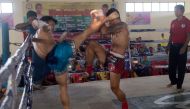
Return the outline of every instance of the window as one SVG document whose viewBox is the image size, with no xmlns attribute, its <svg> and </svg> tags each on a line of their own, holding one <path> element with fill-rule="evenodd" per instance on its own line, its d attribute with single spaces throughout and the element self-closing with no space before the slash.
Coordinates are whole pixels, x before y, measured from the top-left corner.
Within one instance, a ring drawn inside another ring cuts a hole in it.
<svg viewBox="0 0 190 109">
<path fill-rule="evenodd" d="M 152 3 L 152 11 L 159 11 L 160 9 L 159 3 Z"/>
<path fill-rule="evenodd" d="M 143 3 L 135 3 L 135 12 L 142 12 L 143 10 Z"/>
<path fill-rule="evenodd" d="M 143 3 L 143 11 L 146 12 L 151 12 L 151 3 Z"/>
<path fill-rule="evenodd" d="M 170 2 L 162 3 L 158 3 L 154 2 L 156 3 L 149 2 L 145 3 L 140 2 L 136 3 L 126 3 L 126 12 L 163 12 L 174 11 L 175 6 L 178 5 L 183 5 L 184 7 L 185 3 L 186 2 Z"/>
<path fill-rule="evenodd" d="M 134 3 L 126 3 L 126 11 L 129 12 L 134 12 L 135 8 L 135 7 Z"/>
<path fill-rule="evenodd" d="M 13 8 L 12 3 L 0 3 L 0 12 L 3 13 L 13 13 Z"/>
<path fill-rule="evenodd" d="M 183 2 L 178 2 L 177 5 L 181 5 L 185 6 L 185 3 Z"/>
<path fill-rule="evenodd" d="M 176 3 L 169 3 L 169 11 L 174 11 L 175 5 L 176 7 Z"/>
<path fill-rule="evenodd" d="M 168 3 L 160 3 L 160 11 L 168 11 Z"/>
</svg>

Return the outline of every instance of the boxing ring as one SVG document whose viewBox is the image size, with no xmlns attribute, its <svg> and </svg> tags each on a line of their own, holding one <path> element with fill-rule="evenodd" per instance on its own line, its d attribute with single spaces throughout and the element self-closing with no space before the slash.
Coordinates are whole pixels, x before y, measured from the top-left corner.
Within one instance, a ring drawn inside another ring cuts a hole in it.
<svg viewBox="0 0 190 109">
<path fill-rule="evenodd" d="M 184 93 L 177 93 L 175 89 L 175 87 L 171 88 L 167 88 L 166 86 L 169 82 L 168 77 L 167 75 L 163 76 L 154 76 L 148 77 L 134 78 L 122 79 L 121 82 L 121 87 L 124 92 L 125 93 L 129 103 L 129 109 L 189 109 L 190 107 L 190 100 L 189 102 L 190 94 L 190 84 L 189 86 L 190 78 L 190 74 L 187 74 L 184 83 L 184 88 L 186 89 Z M 69 95 L 71 99 L 71 105 L 72 109 L 121 109 L 121 105 L 120 103 L 115 97 L 111 91 L 110 86 L 109 80 L 104 80 L 102 81 L 96 81 L 83 83 L 69 84 Z M 55 86 L 51 86 L 46 89 L 42 91 L 37 91 L 33 92 L 33 108 L 36 109 L 62 109 L 62 106 L 60 101 L 59 92 L 59 88 L 56 84 Z"/>
<path fill-rule="evenodd" d="M 32 81 L 30 53 L 31 42 L 31 38 L 29 35 L 23 44 L 22 44 L 13 56 L 11 56 L 0 70 L 0 87 L 3 83 L 7 82 L 7 90 L 5 95 L 0 101 L 0 109 L 59 109 L 63 109 L 60 101 L 59 92 L 59 88 L 57 85 L 48 87 L 44 90 L 32 91 Z M 169 80 L 167 75 L 165 76 L 157 76 L 136 78 L 124 79 L 121 80 L 121 87 L 126 95 L 127 100 L 128 98 L 129 105 L 129 109 L 189 109 L 190 107 L 190 84 L 189 86 L 190 78 L 190 74 L 187 74 L 185 80 L 184 84 L 185 92 L 180 94 L 176 92 L 175 88 L 166 88 L 166 84 L 168 84 Z M 111 91 L 110 88 L 109 80 L 104 80 L 102 81 L 98 81 L 88 82 L 80 84 L 69 84 L 69 93 L 71 100 L 71 105 L 72 109 L 121 109 L 121 104 L 115 97 Z M 17 87 L 20 83 L 21 77 L 24 81 L 24 88 Z"/>
</svg>

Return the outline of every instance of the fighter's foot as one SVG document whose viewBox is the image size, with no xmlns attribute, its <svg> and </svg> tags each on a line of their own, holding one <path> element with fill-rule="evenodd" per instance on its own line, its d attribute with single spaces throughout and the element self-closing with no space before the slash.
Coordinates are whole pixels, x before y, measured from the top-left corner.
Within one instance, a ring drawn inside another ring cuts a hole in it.
<svg viewBox="0 0 190 109">
<path fill-rule="evenodd" d="M 172 87 L 177 84 L 169 84 L 165 87 L 170 88 Z"/>
<path fill-rule="evenodd" d="M 122 102 L 122 109 L 128 109 L 128 102 L 126 101 L 127 102 Z"/>
<path fill-rule="evenodd" d="M 91 75 L 89 73 L 85 72 L 83 74 L 84 77 L 89 77 Z"/>
<path fill-rule="evenodd" d="M 181 93 L 185 91 L 185 89 L 181 88 L 179 89 L 177 89 L 177 93 Z"/>
<path fill-rule="evenodd" d="M 33 84 L 33 91 L 39 90 L 43 90 L 47 88 L 41 85 L 35 84 Z"/>
</svg>

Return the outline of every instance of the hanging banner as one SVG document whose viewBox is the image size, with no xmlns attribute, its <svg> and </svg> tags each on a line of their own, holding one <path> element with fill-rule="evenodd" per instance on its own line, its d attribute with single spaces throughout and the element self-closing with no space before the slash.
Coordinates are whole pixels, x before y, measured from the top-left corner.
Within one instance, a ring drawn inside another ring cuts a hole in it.
<svg viewBox="0 0 190 109">
<path fill-rule="evenodd" d="M 24 13 L 26 14 L 28 10 L 32 10 L 36 12 L 38 12 L 37 13 L 39 20 L 42 16 L 47 15 L 53 16 L 56 20 L 57 18 L 58 23 L 56 26 L 56 31 L 59 32 L 67 31 L 72 32 L 80 32 L 84 30 L 89 24 L 91 20 L 90 13 L 91 10 L 96 9 L 101 9 L 103 4 L 107 4 L 110 6 L 111 6 L 111 2 L 105 3 L 87 2 L 83 3 L 79 2 L 73 3 L 55 2 L 33 2 L 27 3 L 25 2 L 24 4 L 26 8 Z M 26 17 L 25 18 L 26 20 Z"/>
<path fill-rule="evenodd" d="M 128 24 L 129 25 L 150 25 L 151 21 L 150 14 L 150 12 L 134 12 L 132 13 L 126 13 L 126 20 Z"/>
</svg>

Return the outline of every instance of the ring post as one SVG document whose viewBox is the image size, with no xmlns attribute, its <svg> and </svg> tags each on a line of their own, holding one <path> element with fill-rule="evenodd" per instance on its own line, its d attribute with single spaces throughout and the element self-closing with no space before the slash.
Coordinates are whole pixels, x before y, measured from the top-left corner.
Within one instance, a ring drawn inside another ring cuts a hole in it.
<svg viewBox="0 0 190 109">
<path fill-rule="evenodd" d="M 2 26 L 2 62 L 4 65 L 9 57 L 10 53 L 9 50 L 10 52 L 9 45 L 9 28 L 8 23 L 4 23 L 3 21 Z"/>
</svg>

